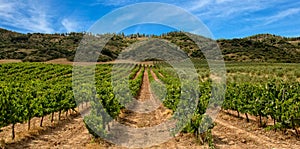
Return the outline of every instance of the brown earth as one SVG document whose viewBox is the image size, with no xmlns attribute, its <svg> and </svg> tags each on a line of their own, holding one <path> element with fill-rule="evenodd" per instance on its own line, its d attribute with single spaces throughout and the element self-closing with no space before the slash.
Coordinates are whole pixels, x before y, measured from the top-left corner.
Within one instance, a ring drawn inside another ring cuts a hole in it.
<svg viewBox="0 0 300 149">
<path fill-rule="evenodd" d="M 110 64 L 125 63 L 141 64 L 148 65 L 153 65 L 153 62 L 152 61 L 146 62 L 135 62 L 131 61 L 119 60 L 114 60 L 116 61 L 100 62 L 95 63 L 98 64 Z M 73 65 L 73 62 L 69 61 L 65 58 L 58 58 L 60 59 L 56 59 L 45 62 L 45 63 L 60 64 L 69 65 Z"/>
<path fill-rule="evenodd" d="M 36 148 L 73 148 L 77 146 L 82 148 L 91 141 L 91 137 L 84 125 L 83 120 L 80 114 L 73 111 L 70 111 L 67 116 L 65 112 L 61 114 L 61 118 L 62 119 L 58 120 L 58 113 L 55 113 L 54 117 L 54 121 L 55 122 L 51 123 L 51 115 L 45 116 L 43 123 L 43 127 L 39 126 L 40 122 L 40 118 L 33 118 L 31 121 L 31 127 L 29 131 L 27 131 L 27 123 L 23 124 L 17 124 L 15 127 L 16 137 L 13 141 L 11 138 L 11 126 L 6 127 L 2 128 L 3 132 L 0 132 L 0 139 L 6 142 L 5 148 L 11 149 Z M 83 114 L 83 113 L 88 111 L 88 107 L 82 108 L 76 108 L 76 110 Z"/>
<path fill-rule="evenodd" d="M 23 62 L 21 60 L 15 59 L 1 59 L 0 61 L 0 65 L 2 63 L 10 63 Z"/>
<path fill-rule="evenodd" d="M 293 149 L 300 148 L 300 144 L 299 139 L 297 139 L 294 132 L 288 129 L 284 134 L 283 131 L 278 131 L 270 130 L 268 131 L 263 128 L 259 127 L 259 123 L 254 116 L 252 119 L 251 117 L 250 122 L 246 122 L 245 117 L 238 118 L 237 115 L 221 111 L 215 121 L 217 125 L 214 127 L 213 132 L 215 143 L 218 148 L 225 148 L 223 149 L 230 148 L 256 148 L 260 149 L 273 148 L 280 148 Z"/>
<path fill-rule="evenodd" d="M 98 139 L 94 139 L 88 132 L 83 122 L 83 118 L 77 114 L 73 114 L 67 117 L 63 113 L 61 121 L 57 121 L 57 112 L 55 123 L 50 123 L 50 116 L 45 117 L 44 125 L 42 128 L 38 126 L 40 119 L 35 117 L 32 121 L 32 127 L 30 131 L 27 131 L 27 124 L 16 124 L 16 134 L 17 138 L 15 140 L 11 140 L 11 127 L 4 127 L 0 133 L 0 139 L 6 142 L 6 148 L 78 148 L 98 149 L 107 148 L 126 148 L 119 145 L 114 145 L 108 142 Z M 275 148 L 284 148 L 289 149 L 300 148 L 300 141 L 296 138 L 295 134 L 292 130 L 282 131 L 267 131 L 263 128 L 260 128 L 256 117 L 250 115 L 250 121 L 248 124 L 242 114 L 240 119 L 233 111 L 221 111 L 215 121 L 216 125 L 212 131 L 215 147 L 223 149 L 249 149 L 256 148 L 260 149 Z M 171 117 L 172 112 L 161 105 L 154 111 L 145 111 L 145 114 L 123 109 L 119 117 L 119 122 L 123 124 L 134 128 L 153 127 L 161 123 L 166 122 L 169 117 Z M 191 134 L 180 134 L 175 137 L 170 139 L 166 142 L 149 147 L 147 148 L 208 148 L 208 145 L 201 145 L 197 139 Z M 137 99 L 137 101 L 145 102 L 146 101 L 155 101 L 155 97 L 151 92 L 149 85 L 148 75 L 148 71 L 145 71 L 143 79 L 143 84 L 141 89 L 141 93 Z M 143 133 L 130 134 L 134 137 L 143 139 Z M 151 71 L 150 71 L 155 80 L 159 81 L 156 75 Z M 88 111 L 87 107 L 80 112 Z M 159 139 L 165 139 L 158 136 L 156 137 Z M 125 142 L 130 144 L 135 142 Z M 127 144 L 122 144 L 126 146 Z"/>
<path fill-rule="evenodd" d="M 124 60 L 114 60 L 116 61 L 100 62 L 95 63 L 98 64 L 108 64 L 125 63 L 142 64 L 146 65 L 148 66 L 153 65 L 153 61 L 139 62 L 130 61 Z M 69 65 L 73 65 L 73 62 L 68 60 L 65 58 L 57 58 L 59 59 L 55 59 L 44 62 L 42 63 L 58 64 Z M 22 60 L 16 59 L 1 59 L 0 61 L 0 65 L 2 63 L 7 63 L 22 62 Z"/>
<path fill-rule="evenodd" d="M 141 67 L 135 75 L 133 79 L 134 80 L 138 77 L 142 70 Z"/>
</svg>

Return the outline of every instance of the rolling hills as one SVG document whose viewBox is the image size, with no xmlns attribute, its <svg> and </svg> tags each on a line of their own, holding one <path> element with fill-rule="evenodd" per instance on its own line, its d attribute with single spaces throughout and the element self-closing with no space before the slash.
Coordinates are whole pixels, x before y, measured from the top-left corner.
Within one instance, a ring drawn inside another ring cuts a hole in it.
<svg viewBox="0 0 300 149">
<path fill-rule="evenodd" d="M 66 58 L 71 61 L 73 61 L 76 50 L 81 40 L 86 33 L 67 33 L 53 34 L 31 33 L 24 34 L 2 29 L 0 29 L 0 59 L 19 59 L 23 61 L 32 61 L 41 62 L 61 58 Z M 224 57 L 225 61 L 239 61 L 243 62 L 247 61 L 266 62 L 275 62 L 298 63 L 300 62 L 300 37 L 291 38 L 278 36 L 270 34 L 259 34 L 248 37 L 232 39 L 220 39 L 216 40 L 221 51 Z M 98 61 L 111 61 L 116 59 L 120 53 L 132 44 L 138 41 L 142 41 L 149 38 L 153 38 L 164 39 L 178 46 L 187 53 L 188 56 L 194 58 L 204 59 L 203 53 L 201 51 L 191 39 L 183 32 L 169 32 L 158 36 L 154 35 L 134 34 L 125 36 L 124 34 L 108 34 L 112 37 L 102 50 L 100 55 Z M 202 36 L 203 40 L 208 40 Z"/>
</svg>

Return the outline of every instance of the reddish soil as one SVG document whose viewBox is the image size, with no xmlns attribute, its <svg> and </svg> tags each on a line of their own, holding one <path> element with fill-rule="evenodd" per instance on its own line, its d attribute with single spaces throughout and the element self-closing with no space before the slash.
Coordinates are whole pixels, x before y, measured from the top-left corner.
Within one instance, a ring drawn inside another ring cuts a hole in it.
<svg viewBox="0 0 300 149">
<path fill-rule="evenodd" d="M 10 149 L 37 148 L 72 148 L 77 146 L 79 148 L 85 148 L 83 147 L 91 141 L 91 137 L 84 125 L 83 120 L 80 114 L 72 111 L 71 110 L 67 116 L 65 112 L 61 114 L 61 120 L 58 120 L 58 113 L 55 113 L 54 117 L 54 121 L 55 122 L 51 123 L 51 115 L 45 116 L 43 123 L 43 127 L 39 126 L 40 122 L 40 118 L 33 118 L 31 121 L 31 127 L 29 131 L 27 129 L 27 123 L 15 125 L 16 137 L 13 141 L 11 138 L 11 126 L 5 127 L 1 129 L 0 135 L 0 139 L 6 143 L 4 147 Z M 88 107 L 84 107 L 83 109 L 75 109 L 78 111 L 80 110 L 81 113 L 88 111 Z"/>
<path fill-rule="evenodd" d="M 98 139 L 94 139 L 88 132 L 83 122 L 83 118 L 79 115 L 74 113 L 70 116 L 66 117 L 63 113 L 61 122 L 57 120 L 57 113 L 55 113 L 55 123 L 50 123 L 50 116 L 45 117 L 42 129 L 39 125 L 40 118 L 33 118 L 31 122 L 32 127 L 30 131 L 27 131 L 27 124 L 16 124 L 16 139 L 11 141 L 11 128 L 10 126 L 2 128 L 0 134 L 0 149 L 5 141 L 5 148 L 71 148 L 86 148 L 90 149 L 115 148 L 126 148 Z M 273 148 L 300 148 L 300 141 L 296 138 L 295 134 L 292 130 L 282 131 L 266 131 L 265 129 L 258 126 L 258 122 L 256 117 L 250 115 L 250 121 L 248 124 L 242 114 L 240 119 L 235 113 L 231 111 L 227 112 L 221 111 L 218 116 L 215 122 L 216 124 L 212 131 L 215 147 L 222 149 L 249 149 L 256 148 L 260 149 Z M 144 113 L 140 113 L 128 110 L 122 110 L 118 120 L 122 124 L 135 128 L 152 127 L 164 122 L 171 116 L 172 112 L 161 105 L 153 111 L 147 111 Z M 193 149 L 202 148 L 208 148 L 208 145 L 201 145 L 197 139 L 191 134 L 180 134 L 161 144 L 152 146 L 147 148 L 189 148 Z M 150 101 L 155 101 L 155 97 L 151 92 L 149 85 L 148 74 L 147 69 L 144 73 L 143 84 L 137 101 L 143 102 Z M 144 137 L 145 133 L 137 133 L 132 136 L 143 139 Z M 152 71 L 151 73 L 154 79 L 158 81 L 158 79 Z M 87 111 L 88 106 L 80 111 L 82 112 Z M 157 139 L 164 139 L 163 136 L 157 136 Z M 135 142 L 126 142 L 130 144 Z"/>
<path fill-rule="evenodd" d="M 153 65 L 153 62 L 152 61 L 142 62 L 125 61 L 123 61 L 125 60 L 116 60 L 116 61 L 100 62 L 95 63 L 98 64 L 106 64 L 123 63 L 130 63 L 139 64 L 143 64 L 148 66 Z M 73 65 L 73 62 L 68 60 L 65 58 L 57 58 L 59 59 L 55 59 L 44 62 L 45 63 L 58 64 L 69 65 Z M 1 59 L 0 61 L 0 65 L 2 63 L 9 63 L 22 62 L 22 60 L 18 59 Z"/>
<path fill-rule="evenodd" d="M 152 69 L 150 71 L 152 76 L 155 81 L 162 83 L 158 78 L 155 73 L 154 73 Z M 161 76 L 163 75 L 159 73 Z"/>
<path fill-rule="evenodd" d="M 3 63 L 10 63 L 23 62 L 21 60 L 15 59 L 2 59 L 1 61 L 0 59 L 0 64 Z"/>
<path fill-rule="evenodd" d="M 131 63 L 140 64 L 149 65 L 153 65 L 153 62 L 152 61 L 146 62 L 138 62 L 128 61 L 120 60 L 115 60 L 117 61 L 100 62 L 95 63 L 98 64 L 107 64 L 122 63 Z M 58 64 L 73 65 L 73 62 L 71 61 L 69 61 L 65 58 L 58 58 L 60 59 L 56 59 L 45 62 L 46 63 Z"/>
<path fill-rule="evenodd" d="M 300 148 L 300 144 L 299 139 L 296 138 L 295 133 L 289 130 L 283 135 L 283 131 L 267 131 L 263 128 L 259 127 L 258 121 L 252 120 L 248 123 L 247 123 L 245 118 L 238 118 L 237 115 L 229 114 L 225 112 L 220 112 L 215 122 L 218 124 L 214 127 L 213 132 L 215 143 L 218 148 L 252 148 L 257 148 L 261 149 L 270 148 Z"/>
<path fill-rule="evenodd" d="M 142 70 L 141 67 L 135 75 L 133 79 L 134 80 L 138 77 Z"/>
</svg>

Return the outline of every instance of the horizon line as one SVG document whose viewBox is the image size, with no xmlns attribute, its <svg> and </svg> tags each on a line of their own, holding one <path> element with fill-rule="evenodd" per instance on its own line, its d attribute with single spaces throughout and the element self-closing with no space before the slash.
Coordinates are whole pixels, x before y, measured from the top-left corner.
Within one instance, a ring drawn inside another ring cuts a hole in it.
<svg viewBox="0 0 300 149">
<path fill-rule="evenodd" d="M 0 28 L 0 29 L 8 31 L 17 33 L 26 35 L 27 34 L 42 34 L 46 35 L 63 34 L 80 33 L 84 34 L 87 33 L 91 33 L 93 32 L 81 31 L 63 32 L 46 33 L 36 32 L 27 32 L 17 31 L 1 27 Z M 223 38 L 225 37 L 217 38 L 213 38 L 213 40 L 224 40 L 241 39 L 248 38 L 253 36 L 262 35 L 267 35 L 278 36 L 282 38 L 299 38 L 300 36 L 300 35 L 294 36 L 286 36 L 275 34 L 269 33 L 265 32 L 267 33 L 258 33 L 251 35 L 241 37 Z M 125 34 L 123 35 L 129 37 L 127 36 L 135 35 L 139 34 L 145 36 L 145 37 L 150 36 L 160 36 L 164 34 L 175 32 L 179 33 L 185 31 L 179 31 L 176 30 L 172 31 L 156 33 L 145 33 L 141 32 L 133 33 L 127 33 L 123 32 L 115 33 L 110 33 L 108 32 L 104 34 L 113 34 L 120 35 Z M 95 35 L 97 35 L 97 34 L 93 34 Z M 201 36 L 200 34 L 199 36 Z"/>
</svg>

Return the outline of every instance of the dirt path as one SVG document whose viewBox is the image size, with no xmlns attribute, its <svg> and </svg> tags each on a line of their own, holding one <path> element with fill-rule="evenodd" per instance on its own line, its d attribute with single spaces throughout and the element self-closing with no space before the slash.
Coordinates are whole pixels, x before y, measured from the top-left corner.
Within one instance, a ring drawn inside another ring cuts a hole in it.
<svg viewBox="0 0 300 149">
<path fill-rule="evenodd" d="M 123 109 L 119 117 L 118 123 L 113 123 L 111 127 L 111 132 L 118 137 L 114 140 L 118 145 L 113 145 L 103 141 L 104 140 L 99 140 L 95 143 L 88 144 L 88 148 L 121 148 L 130 147 L 163 148 L 189 148 L 193 149 L 200 148 L 207 148 L 207 146 L 200 145 L 195 138 L 195 137 L 190 134 L 180 134 L 176 137 L 170 136 L 168 129 L 170 128 L 173 123 L 169 123 L 168 119 L 172 116 L 172 111 L 166 108 L 161 104 L 157 108 L 152 111 L 150 110 L 140 109 L 148 106 L 135 105 L 137 107 L 133 110 Z M 141 89 L 140 94 L 136 100 L 141 104 L 149 103 L 157 101 L 150 89 L 150 83 L 148 77 L 148 70 L 146 69 L 144 73 L 143 79 L 143 83 Z M 151 72 L 154 78 L 158 81 L 157 78 L 153 72 Z M 136 112 L 141 111 L 143 112 Z"/>
<path fill-rule="evenodd" d="M 77 148 L 100 149 L 109 148 L 116 149 L 128 147 L 140 147 L 149 146 L 146 148 L 184 148 L 196 149 L 207 148 L 207 145 L 200 145 L 194 136 L 190 134 L 180 134 L 174 138 L 169 136 L 168 129 L 170 124 L 168 120 L 173 113 L 161 104 L 157 104 L 157 99 L 151 91 L 147 68 L 143 77 L 143 83 L 141 89 L 140 94 L 136 100 L 138 102 L 134 106 L 122 111 L 119 117 L 118 123 L 112 123 L 111 132 L 120 137 L 114 140 L 120 145 L 114 145 L 108 142 L 101 140 L 94 140 L 92 136 L 90 135 L 83 122 L 83 118 L 79 115 L 69 116 L 69 118 L 62 116 L 63 120 L 52 126 L 49 122 L 49 118 L 45 119 L 45 125 L 42 130 L 37 133 L 25 136 L 26 137 L 7 144 L 7 149 L 24 148 L 58 148 L 69 149 Z M 254 149 L 252 148 L 259 149 L 284 148 L 289 149 L 300 148 L 300 142 L 290 130 L 284 134 L 280 131 L 267 131 L 262 128 L 260 128 L 254 118 L 250 118 L 250 122 L 248 124 L 244 118 L 238 118 L 232 114 L 229 114 L 221 111 L 215 121 L 217 125 L 212 130 L 214 142 L 216 148 L 225 149 Z M 10 128 L 6 128 L 0 135 L 10 135 Z M 21 132 L 21 128 L 26 129 L 27 124 L 20 124 L 16 130 Z M 155 81 L 160 81 L 151 69 L 150 71 Z M 38 125 L 39 119 L 33 120 L 32 125 Z M 151 107 L 154 102 L 156 105 Z"/>
<path fill-rule="evenodd" d="M 153 61 L 141 62 L 130 61 L 124 60 L 114 60 L 116 61 L 100 62 L 95 63 L 98 64 L 116 64 L 123 63 L 138 64 L 142 64 L 146 65 L 150 66 L 148 65 L 153 65 Z M 44 62 L 46 63 L 57 64 L 72 65 L 73 65 L 73 62 L 68 60 L 65 58 L 60 58 L 52 60 L 51 60 Z M 5 59 L 4 61 L 6 61 Z M 21 61 L 20 59 L 19 61 Z"/>
<path fill-rule="evenodd" d="M 15 59 L 1 59 L 0 62 L 0 64 L 5 63 L 12 63 L 23 62 L 21 60 Z"/>
<path fill-rule="evenodd" d="M 245 119 L 238 118 L 230 114 L 224 112 L 220 112 L 215 122 L 218 124 L 214 127 L 213 132 L 214 137 L 216 146 L 223 149 L 232 148 L 256 148 L 260 149 L 273 148 L 284 148 L 289 149 L 300 148 L 300 143 L 297 139 L 292 133 L 288 134 L 283 134 L 281 130 L 276 132 L 272 131 L 267 131 L 259 127 L 257 122 L 254 121 L 247 123 Z"/>
<path fill-rule="evenodd" d="M 120 122 L 133 127 L 147 127 L 156 125 L 161 123 L 167 119 L 171 117 L 172 111 L 164 107 L 156 98 L 153 94 L 150 89 L 150 84 L 148 76 L 148 72 L 146 68 L 143 77 L 143 82 L 139 95 L 137 99 L 138 103 L 134 106 L 137 108 L 130 108 L 130 110 L 126 109 L 121 112 L 120 117 Z M 153 104 L 154 102 L 156 106 L 159 106 L 154 109 L 152 108 Z M 143 106 L 139 105 L 137 104 L 142 104 Z M 138 114 L 139 111 L 143 111 L 139 113 Z"/>
<path fill-rule="evenodd" d="M 250 148 L 248 149 L 257 148 L 265 149 L 268 148 L 300 148 L 300 141 L 296 138 L 294 133 L 284 134 L 280 131 L 275 132 L 273 131 L 267 131 L 262 128 L 258 126 L 257 118 L 253 117 L 254 116 L 249 115 L 250 123 L 245 122 L 246 117 L 243 115 L 240 116 L 244 118 L 237 118 L 234 114 L 230 113 L 226 113 L 221 111 L 215 121 L 217 125 L 213 128 L 212 132 L 213 132 L 214 143 L 217 148 L 227 149 L 228 148 Z M 160 81 L 152 70 L 151 73 L 154 77 L 153 77 L 156 81 L 160 82 Z"/>
<path fill-rule="evenodd" d="M 154 72 L 153 71 L 151 67 L 150 71 L 152 76 L 154 80 L 160 83 L 162 83 L 161 80 L 160 81 Z M 159 76 L 160 74 L 163 78 L 162 74 L 159 73 Z"/>
<path fill-rule="evenodd" d="M 129 147 L 138 147 L 151 146 L 157 142 L 157 145 L 164 142 L 165 138 L 171 137 L 169 133 L 168 129 L 173 122 L 167 120 L 172 116 L 172 112 L 166 108 L 160 103 L 158 105 L 158 101 L 151 92 L 150 87 L 150 83 L 148 77 L 148 70 L 146 69 L 143 75 L 143 83 L 141 87 L 140 93 L 135 102 L 125 109 L 121 111 L 121 113 L 117 122 L 113 124 L 111 129 L 113 134 L 117 137 L 113 140 L 119 145 Z"/>
<path fill-rule="evenodd" d="M 138 77 L 142 70 L 142 69 L 141 67 L 135 75 L 133 79 L 134 80 Z"/>
<path fill-rule="evenodd" d="M 6 148 L 10 149 L 37 148 L 45 149 L 52 148 L 85 148 L 86 145 L 90 142 L 91 138 L 91 136 L 85 127 L 84 123 L 83 122 L 83 118 L 78 114 L 73 114 L 75 115 L 71 115 L 67 118 L 64 116 L 62 116 L 62 120 L 58 122 L 56 122 L 55 126 L 51 126 L 49 122 L 45 124 L 44 128 L 39 128 L 42 129 L 39 133 L 33 134 L 27 134 L 27 136 L 14 142 L 10 143 L 6 145 Z M 89 110 L 86 108 L 79 112 L 83 113 Z M 34 131 L 34 128 L 33 130 L 30 131 Z M 26 124 L 21 124 L 24 125 Z"/>
</svg>

